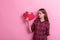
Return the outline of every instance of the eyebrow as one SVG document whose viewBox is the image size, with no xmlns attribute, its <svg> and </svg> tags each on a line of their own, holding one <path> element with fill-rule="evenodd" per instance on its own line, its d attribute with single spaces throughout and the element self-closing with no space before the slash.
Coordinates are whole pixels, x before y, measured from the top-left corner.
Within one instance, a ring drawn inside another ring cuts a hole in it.
<svg viewBox="0 0 60 40">
<path fill-rule="evenodd" d="M 42 13 L 37 13 L 40 14 Z"/>
</svg>

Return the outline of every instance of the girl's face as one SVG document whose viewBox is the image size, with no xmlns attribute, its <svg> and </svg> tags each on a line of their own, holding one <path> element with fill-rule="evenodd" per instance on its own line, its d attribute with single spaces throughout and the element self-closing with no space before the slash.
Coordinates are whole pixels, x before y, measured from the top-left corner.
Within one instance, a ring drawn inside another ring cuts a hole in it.
<svg viewBox="0 0 60 40">
<path fill-rule="evenodd" d="M 46 15 L 40 11 L 38 12 L 39 14 L 38 13 L 39 18 L 42 18 Z"/>
</svg>

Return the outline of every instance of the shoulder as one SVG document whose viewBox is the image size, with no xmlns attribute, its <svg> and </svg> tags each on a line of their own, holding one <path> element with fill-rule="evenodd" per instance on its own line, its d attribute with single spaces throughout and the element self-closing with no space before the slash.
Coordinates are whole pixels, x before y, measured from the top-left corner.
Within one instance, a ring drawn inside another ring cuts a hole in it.
<svg viewBox="0 0 60 40">
<path fill-rule="evenodd" d="M 50 21 L 46 21 L 44 22 L 48 24 L 49 22 Z"/>
<path fill-rule="evenodd" d="M 47 21 L 44 23 L 48 26 L 50 26 L 50 25 L 49 21 Z"/>
<path fill-rule="evenodd" d="M 45 21 L 45 25 L 46 24 L 50 25 L 49 21 Z"/>
<path fill-rule="evenodd" d="M 33 21 L 33 25 L 34 23 L 35 25 L 38 23 L 38 19 L 36 19 Z"/>
<path fill-rule="evenodd" d="M 38 23 L 39 19 L 35 19 L 34 22 L 34 23 Z"/>
</svg>

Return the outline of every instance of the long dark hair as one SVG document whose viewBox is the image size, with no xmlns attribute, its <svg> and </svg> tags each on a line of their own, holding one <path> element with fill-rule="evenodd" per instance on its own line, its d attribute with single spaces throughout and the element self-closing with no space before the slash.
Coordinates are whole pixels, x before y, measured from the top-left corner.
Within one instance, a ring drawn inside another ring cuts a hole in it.
<svg viewBox="0 0 60 40">
<path fill-rule="evenodd" d="M 37 11 L 41 11 L 41 12 L 46 15 L 44 17 L 45 21 L 49 21 L 48 18 L 46 10 L 43 8 L 42 8 Z M 40 19 L 38 15 L 37 14 L 37 18 L 35 19 Z M 40 12 L 36 13 L 39 14 L 39 13 Z"/>
</svg>

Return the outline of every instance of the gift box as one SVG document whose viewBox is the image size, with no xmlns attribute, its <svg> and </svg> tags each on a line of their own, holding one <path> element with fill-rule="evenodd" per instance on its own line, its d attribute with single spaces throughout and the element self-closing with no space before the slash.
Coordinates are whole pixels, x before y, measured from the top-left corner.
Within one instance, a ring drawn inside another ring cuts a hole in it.
<svg viewBox="0 0 60 40">
<path fill-rule="evenodd" d="M 29 18 L 29 20 L 33 20 L 31 19 L 35 18 L 35 16 L 31 11 L 30 15 L 28 11 L 26 11 L 23 15 L 24 18 Z"/>
</svg>

